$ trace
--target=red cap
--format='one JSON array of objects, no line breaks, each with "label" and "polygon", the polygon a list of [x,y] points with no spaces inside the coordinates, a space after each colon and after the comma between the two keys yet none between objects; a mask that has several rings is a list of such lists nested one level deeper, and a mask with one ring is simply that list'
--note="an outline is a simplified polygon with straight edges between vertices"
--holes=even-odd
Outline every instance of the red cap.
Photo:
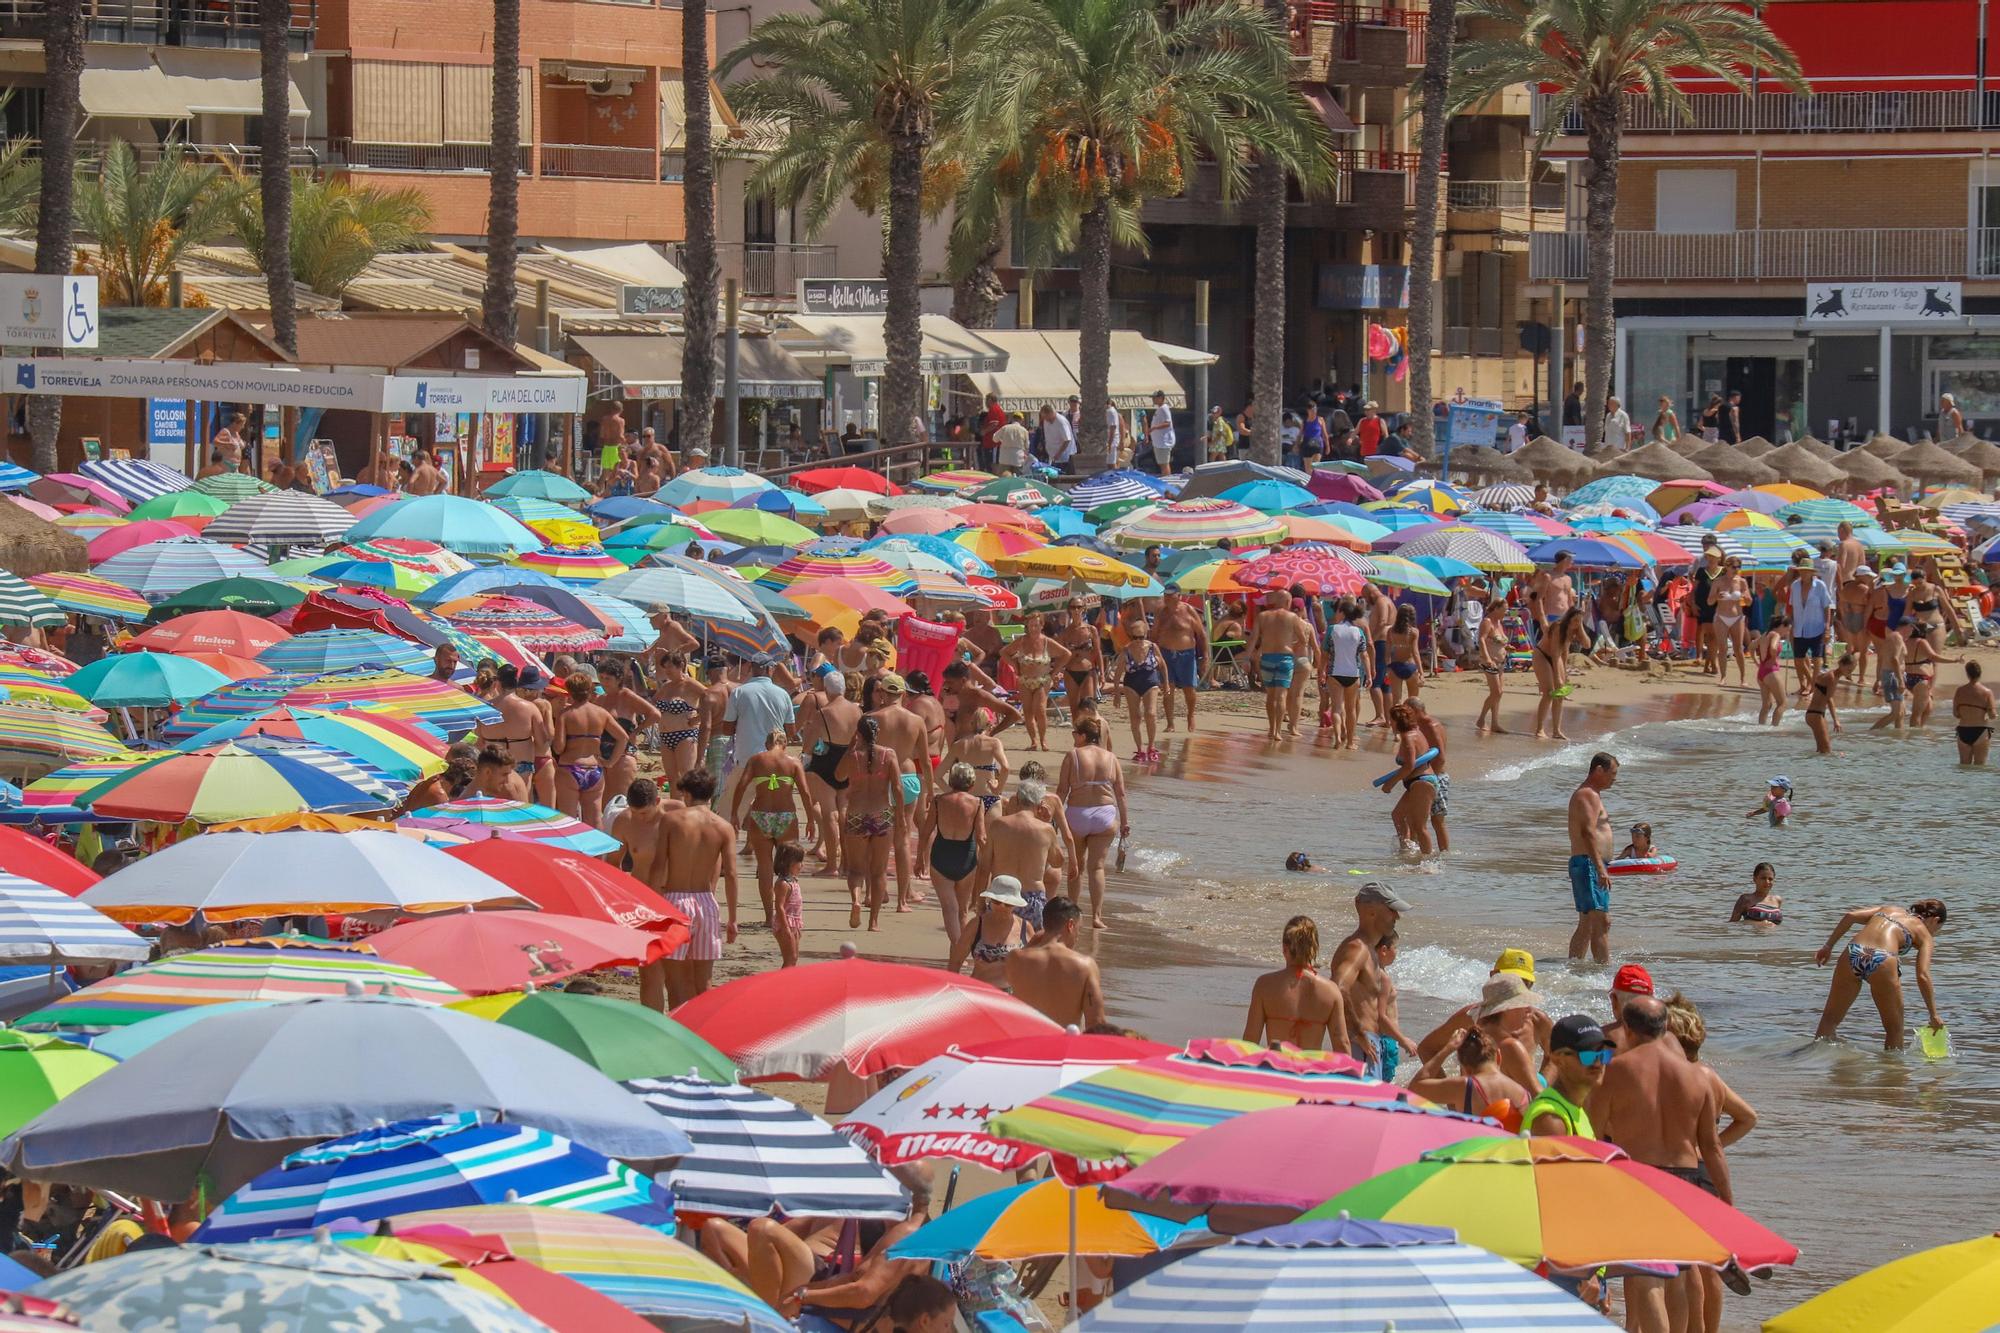
[{"label": "red cap", "polygon": [[1637,995],[1653,996],[1654,992],[1654,983],[1649,973],[1641,966],[1628,964],[1620,968],[1616,974],[1611,989],[1615,992]]}]

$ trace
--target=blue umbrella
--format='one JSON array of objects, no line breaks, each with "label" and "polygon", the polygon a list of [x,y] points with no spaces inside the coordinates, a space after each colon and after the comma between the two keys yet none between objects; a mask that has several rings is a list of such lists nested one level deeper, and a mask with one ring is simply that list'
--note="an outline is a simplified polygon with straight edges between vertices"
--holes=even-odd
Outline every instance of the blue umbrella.
[{"label": "blue umbrella", "polygon": [[318,674],[364,667],[386,667],[422,675],[429,673],[433,652],[404,638],[371,630],[353,629],[327,629],[301,633],[261,651],[255,660],[274,671]]},{"label": "blue umbrella", "polygon": [[559,502],[572,502],[591,499],[591,493],[567,477],[540,469],[529,469],[515,472],[495,482],[486,488],[485,495],[491,497],[512,497],[531,498]]},{"label": "blue umbrella", "polygon": [[541,521],[570,522],[581,522],[582,518],[574,509],[550,500],[526,496],[505,496],[489,501],[497,508],[526,523]]},{"label": "blue umbrella", "polygon": [[143,651],[113,654],[88,664],[63,680],[62,684],[102,708],[161,707],[187,702],[229,683],[230,678],[207,664],[169,654]]},{"label": "blue umbrella", "polygon": [[148,543],[125,550],[96,565],[91,572],[129,588],[154,602],[205,582],[237,575],[277,581],[266,564],[230,546],[189,536]]},{"label": "blue umbrella", "polygon": [[1441,580],[1455,578],[1476,576],[1480,574],[1479,568],[1460,560],[1441,555],[1415,555],[1407,558]]},{"label": "blue umbrella", "polygon": [[416,606],[429,607],[503,587],[542,586],[568,589],[568,585],[553,576],[537,571],[510,566],[484,566],[447,576],[411,599]]},{"label": "blue umbrella", "polygon": [[880,535],[857,548],[864,553],[882,548],[911,550],[932,556],[951,564],[964,576],[996,577],[993,567],[980,556],[955,542],[930,534]]},{"label": "blue umbrella", "polygon": [[1630,474],[1617,474],[1598,478],[1584,484],[1563,498],[1563,506],[1570,507],[1593,503],[1613,503],[1623,506],[1634,500],[1643,500],[1660,486],[1659,481]]},{"label": "blue umbrella", "polygon": [[1055,537],[1091,535],[1097,531],[1097,525],[1090,523],[1082,511],[1067,505],[1050,505],[1037,510],[1035,515]]},{"label": "blue umbrella", "polygon": [[1646,561],[1631,548],[1616,543],[1594,538],[1571,537],[1548,541],[1528,549],[1528,558],[1538,565],[1552,564],[1559,555],[1568,554],[1580,566],[1590,569],[1607,569],[1622,570],[1647,568]]},{"label": "blue umbrella", "polygon": [[98,459],[83,462],[77,469],[78,474],[102,484],[135,504],[163,495],[187,489],[192,485],[191,479],[180,471],[145,459]]},{"label": "blue umbrella", "polygon": [[597,583],[594,590],[615,597],[651,613],[663,610],[678,614],[698,614],[745,623],[756,622],[760,614],[747,602],[726,585],[734,576],[702,569],[701,565],[675,557],[663,557],[660,563],[649,563]]},{"label": "blue umbrella", "polygon": [[386,488],[368,483],[350,482],[325,492],[328,498],[347,496],[370,498],[393,494]]},{"label": "blue umbrella", "polygon": [[1385,508],[1365,511],[1365,517],[1371,521],[1395,531],[1407,528],[1451,521],[1442,516],[1426,510]]},{"label": "blue umbrella", "polygon": [[680,511],[669,505],[651,498],[635,496],[619,496],[600,500],[585,507],[587,511],[598,523],[616,523],[642,516],[650,516],[660,521],[671,521],[681,516]]},{"label": "blue umbrella", "polygon": [[1247,482],[1234,486],[1222,492],[1219,498],[1236,502],[1265,513],[1280,513],[1316,503],[1319,499],[1306,489],[1284,481],[1266,478]]},{"label": "blue umbrella", "polygon": [[1499,533],[1525,545],[1538,543],[1547,537],[1546,531],[1525,517],[1517,513],[1493,510],[1474,510],[1458,515],[1457,522]]},{"label": "blue umbrella", "polygon": [[1100,473],[1083,481],[1071,490],[1067,505],[1081,511],[1128,499],[1156,499],[1166,493],[1167,485],[1161,478],[1132,470],[1116,470]]},{"label": "blue umbrella", "polygon": [[388,536],[430,541],[461,555],[485,554],[496,555],[517,554],[542,548],[543,539],[515,518],[488,504],[452,495],[424,495],[383,506],[359,520],[345,535],[350,545]]},{"label": "blue umbrella", "polygon": [[777,489],[758,492],[733,501],[729,508],[752,508],[802,519],[825,517],[828,511],[818,500],[801,491]]},{"label": "blue umbrella", "polygon": [[6,460],[0,458],[0,492],[8,492],[22,490],[39,480],[39,474]]},{"label": "blue umbrella", "polygon": [[211,1213],[193,1239],[195,1243],[237,1242],[268,1238],[352,1219],[364,1223],[406,1212],[504,1202],[613,1214],[661,1230],[673,1226],[673,1201],[668,1192],[630,1168],[559,1135],[523,1124],[483,1124],[475,1113],[460,1112],[397,1122],[301,1150],[236,1191]]},{"label": "blue umbrella", "polygon": [[1648,529],[1652,525],[1633,518],[1620,517],[1613,515],[1588,515],[1567,520],[1569,526],[1577,532],[1591,532],[1614,533]]}]

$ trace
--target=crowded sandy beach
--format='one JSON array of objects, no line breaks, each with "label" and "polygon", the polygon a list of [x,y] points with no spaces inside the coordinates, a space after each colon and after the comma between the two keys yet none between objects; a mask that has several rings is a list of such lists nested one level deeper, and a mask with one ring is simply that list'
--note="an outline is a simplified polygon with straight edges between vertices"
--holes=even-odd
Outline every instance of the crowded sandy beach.
[{"label": "crowded sandy beach", "polygon": [[[591,489],[553,472],[515,471],[477,500],[352,480],[317,496],[223,470],[188,485],[129,463],[22,481],[6,509],[21,572],[1,579],[0,1000],[7,1317],[22,1327],[135,1327],[150,1304],[309,1301],[279,1327],[907,1329],[1329,1326],[1295,1312],[1329,1301],[1374,1328],[1887,1329],[1907,1273],[1967,1264],[1964,1217],[1932,1205],[1978,1177],[1991,1004],[1955,965],[1991,915],[1965,834],[1983,793],[1996,701],[1981,678],[1998,503],[1969,489],[1738,487],[1575,456],[1592,481],[1443,480],[1414,457],[1289,470],[1239,461],[1074,479],[941,468],[901,483],[853,466],[782,477],[695,466],[639,495],[622,466]],[[1852,1163],[1889,1146],[1905,1189],[1843,1212]],[[150,529],[164,512],[203,518],[198,535]]]}]

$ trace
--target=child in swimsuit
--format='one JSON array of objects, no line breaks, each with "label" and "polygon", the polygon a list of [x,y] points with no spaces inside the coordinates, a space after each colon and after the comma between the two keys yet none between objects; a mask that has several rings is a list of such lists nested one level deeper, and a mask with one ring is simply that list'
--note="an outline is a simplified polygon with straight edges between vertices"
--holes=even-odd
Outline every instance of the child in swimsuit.
[{"label": "child in swimsuit", "polygon": [[1784,825],[1792,810],[1793,785],[1788,777],[1779,776],[1773,778],[1768,785],[1767,796],[1759,806],[1747,813],[1746,818],[1754,818],[1761,814],[1768,816],[1770,826],[1776,828]]},{"label": "child in swimsuit", "polygon": [[1647,859],[1660,855],[1653,842],[1652,833],[1649,823],[1640,822],[1630,827],[1631,841],[1612,859],[1618,861]]},{"label": "child in swimsuit", "polygon": [[781,967],[788,968],[797,965],[803,925],[802,896],[798,873],[805,856],[803,845],[796,843],[785,843],[778,846],[773,857],[774,891],[778,910],[774,919],[773,934],[781,954]]}]

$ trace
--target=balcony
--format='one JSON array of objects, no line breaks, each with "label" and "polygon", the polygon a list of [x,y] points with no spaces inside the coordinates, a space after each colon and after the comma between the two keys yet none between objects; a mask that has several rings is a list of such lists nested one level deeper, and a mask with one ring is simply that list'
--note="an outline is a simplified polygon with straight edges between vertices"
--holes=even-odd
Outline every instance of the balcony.
[{"label": "balcony", "polygon": [[1387,6],[1328,3],[1324,0],[1309,0],[1302,8],[1306,26],[1295,39],[1294,51],[1306,58],[1305,78],[1318,82],[1372,86],[1396,86],[1408,82],[1411,71],[1423,65],[1427,16],[1424,12]]},{"label": "balcony", "polygon": [[[86,41],[215,48],[256,49],[259,45],[258,0],[83,0],[86,16]],[[0,0],[0,39],[41,40],[49,0]],[[316,24],[316,0],[291,0],[290,47],[295,54],[311,51]]]},{"label": "balcony", "polygon": [[[1741,231],[1709,234],[1616,233],[1614,239],[1616,281],[1699,281],[1952,280],[2000,277],[2000,228],[1881,228]],[[1530,270],[1533,279],[1580,281],[1588,277],[1588,236],[1582,231],[1536,233],[1531,237]]]},{"label": "balcony", "polygon": [[[1359,228],[1393,232],[1406,231],[1415,201],[1415,183],[1419,157],[1417,153],[1375,149],[1341,149],[1334,153],[1339,174],[1329,195],[1311,200],[1292,198],[1287,205],[1287,225],[1298,227]],[[1147,223],[1230,226],[1247,224],[1247,201],[1241,198],[1227,205],[1220,199],[1219,176],[1213,164],[1203,162],[1188,179],[1182,194],[1172,198],[1147,200],[1143,216]]]},{"label": "balcony", "polygon": [[648,181],[657,183],[661,178],[661,155],[654,148],[596,145],[544,144],[540,151],[540,175],[545,178],[571,178]]},{"label": "balcony", "polygon": [[[488,173],[495,157],[491,144],[459,144],[423,145],[368,143],[345,138],[329,139],[328,153],[334,163],[353,170],[436,173]],[[530,152],[527,144],[520,147],[519,171],[523,174],[530,172]]]},{"label": "balcony", "polygon": [[[730,242],[717,245],[718,266],[722,280],[736,279],[745,298],[789,298],[796,293],[799,278],[838,276],[837,252],[834,246],[764,242]],[[684,266],[684,244],[677,243],[667,246],[670,261]]]},{"label": "balcony", "polygon": [[1450,210],[1476,212],[1562,212],[1564,208],[1564,187],[1561,181],[1476,181],[1452,179],[1446,185],[1446,204]]},{"label": "balcony", "polygon": [[[1659,110],[1644,96],[1629,93],[1625,99],[1625,129],[1628,133],[1682,135],[1768,134],[1872,134],[1922,132],[1965,132],[2000,127],[2000,95],[1963,90],[1790,93],[1690,93],[1687,119]],[[1551,96],[1537,93],[1534,100],[1530,126],[1539,131],[1546,122]],[[1581,135],[1581,119],[1572,111],[1560,129],[1564,135]]]}]

